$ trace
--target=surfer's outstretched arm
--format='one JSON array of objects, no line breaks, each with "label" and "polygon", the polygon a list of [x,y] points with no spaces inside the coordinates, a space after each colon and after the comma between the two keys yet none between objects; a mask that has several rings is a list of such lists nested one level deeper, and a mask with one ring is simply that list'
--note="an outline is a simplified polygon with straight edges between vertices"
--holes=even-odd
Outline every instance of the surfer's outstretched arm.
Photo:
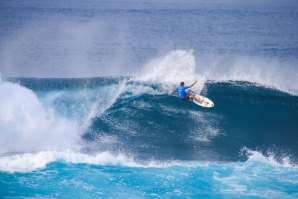
[{"label": "surfer's outstretched arm", "polygon": [[197,82],[197,80],[195,80],[195,82],[189,86],[189,88],[193,87]]}]

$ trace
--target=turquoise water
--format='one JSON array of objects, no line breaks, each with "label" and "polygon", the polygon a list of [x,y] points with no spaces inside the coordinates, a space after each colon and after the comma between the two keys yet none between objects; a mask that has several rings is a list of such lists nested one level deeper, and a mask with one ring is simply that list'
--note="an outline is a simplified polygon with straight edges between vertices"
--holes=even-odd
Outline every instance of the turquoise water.
[{"label": "turquoise water", "polygon": [[100,166],[84,164],[50,163],[47,168],[27,173],[1,174],[1,196],[5,198],[17,197],[70,198],[74,197],[87,198],[96,198],[100,197],[105,198],[121,197],[130,198],[203,198],[260,198],[260,196],[266,198],[293,198],[297,197],[297,168],[293,168],[280,166],[275,166],[262,162],[253,161],[244,163],[216,164],[199,164],[179,166],[173,166],[157,168],[136,168],[121,166]]},{"label": "turquoise water", "polygon": [[122,166],[100,166],[85,164],[57,163],[51,163],[46,168],[27,173],[1,174],[1,196],[5,198],[18,196],[19,197],[70,198],[74,197],[85,198],[147,198],[261,198],[293,198],[297,197],[297,168],[274,165],[265,162],[251,161],[243,163],[231,163],[227,164],[209,163],[195,164],[154,168],[137,168]]}]

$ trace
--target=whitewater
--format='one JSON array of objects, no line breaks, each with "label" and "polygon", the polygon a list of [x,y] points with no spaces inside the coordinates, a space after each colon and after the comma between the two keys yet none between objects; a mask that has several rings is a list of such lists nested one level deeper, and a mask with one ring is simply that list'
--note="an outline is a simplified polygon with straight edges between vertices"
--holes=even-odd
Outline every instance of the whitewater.
[{"label": "whitewater", "polygon": [[[0,62],[1,77],[0,82],[0,198],[298,198],[298,114],[297,25],[297,5],[289,1],[281,5],[277,2],[268,3],[253,1],[249,4],[230,1],[226,4],[215,1],[209,3],[189,1],[182,3],[174,0],[167,2],[98,2],[93,0],[85,2],[28,1],[20,4],[16,1],[3,3],[0,7]],[[181,102],[172,91],[182,81],[190,85],[194,80],[199,80],[192,90],[211,99],[216,105],[210,109],[202,108],[190,102]]]}]

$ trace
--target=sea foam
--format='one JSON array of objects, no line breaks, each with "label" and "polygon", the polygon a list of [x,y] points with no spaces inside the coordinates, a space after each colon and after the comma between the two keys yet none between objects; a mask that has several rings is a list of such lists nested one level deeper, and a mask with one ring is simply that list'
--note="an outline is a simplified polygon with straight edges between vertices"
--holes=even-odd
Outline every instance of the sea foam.
[{"label": "sea foam", "polygon": [[69,119],[57,116],[53,109],[45,108],[34,93],[30,90],[19,85],[19,84],[0,81],[0,141],[0,153],[8,153],[34,151],[44,149],[56,149],[70,147],[79,140],[80,134],[83,132],[77,122]]}]

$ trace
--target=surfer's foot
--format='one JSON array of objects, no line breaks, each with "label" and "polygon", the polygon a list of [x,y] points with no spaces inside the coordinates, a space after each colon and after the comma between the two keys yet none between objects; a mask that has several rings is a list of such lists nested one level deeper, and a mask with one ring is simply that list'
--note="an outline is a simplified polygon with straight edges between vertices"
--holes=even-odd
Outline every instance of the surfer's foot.
[{"label": "surfer's foot", "polygon": [[196,102],[197,100],[201,105],[204,101],[204,99],[196,98]]}]

